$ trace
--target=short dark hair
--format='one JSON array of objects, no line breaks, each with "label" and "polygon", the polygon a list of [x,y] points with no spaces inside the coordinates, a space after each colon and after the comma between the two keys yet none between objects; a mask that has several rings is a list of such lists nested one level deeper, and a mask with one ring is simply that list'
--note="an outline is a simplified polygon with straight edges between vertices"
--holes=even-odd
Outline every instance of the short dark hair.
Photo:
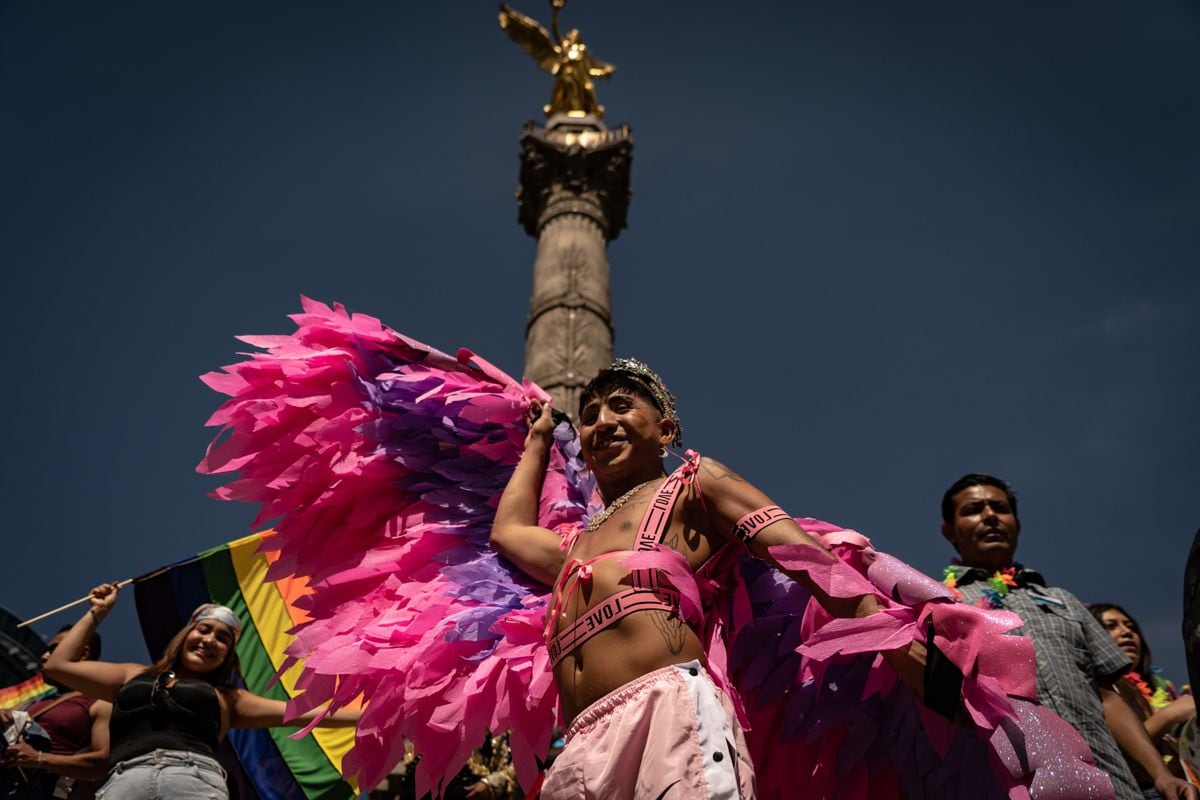
[{"label": "short dark hair", "polygon": [[590,400],[596,397],[605,397],[618,390],[626,390],[644,399],[661,414],[665,411],[659,407],[658,402],[644,385],[631,374],[619,370],[605,369],[589,382],[581,391],[577,413],[579,417]]},{"label": "short dark hair", "polygon": [[[99,660],[102,652],[102,642],[100,634],[94,630],[86,643],[89,653],[90,660]],[[57,631],[55,635],[61,634],[70,631],[74,625],[65,625]]]},{"label": "short dark hair", "polygon": [[973,486],[983,485],[996,487],[1004,491],[1012,511],[1013,516],[1019,520],[1017,509],[1017,496],[1008,483],[1001,479],[987,474],[977,473],[969,473],[955,481],[944,494],[941,503],[941,510],[943,522],[950,525],[953,521],[956,508],[954,498],[958,493]]}]

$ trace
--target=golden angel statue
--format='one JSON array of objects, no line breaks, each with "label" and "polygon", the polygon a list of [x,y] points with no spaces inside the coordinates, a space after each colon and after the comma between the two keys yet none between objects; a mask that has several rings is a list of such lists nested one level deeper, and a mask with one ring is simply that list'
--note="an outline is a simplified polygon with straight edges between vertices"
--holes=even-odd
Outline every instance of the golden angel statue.
[{"label": "golden angel statue", "polygon": [[551,102],[543,108],[547,116],[561,113],[571,117],[593,116],[602,120],[605,108],[597,103],[592,78],[607,78],[615,71],[615,67],[594,57],[583,42],[577,29],[572,29],[564,36],[560,36],[557,21],[558,12],[565,4],[565,0],[552,0],[552,23],[553,36],[535,20],[519,13],[506,4],[500,6],[499,23],[511,38],[536,60],[540,68],[556,77]]}]

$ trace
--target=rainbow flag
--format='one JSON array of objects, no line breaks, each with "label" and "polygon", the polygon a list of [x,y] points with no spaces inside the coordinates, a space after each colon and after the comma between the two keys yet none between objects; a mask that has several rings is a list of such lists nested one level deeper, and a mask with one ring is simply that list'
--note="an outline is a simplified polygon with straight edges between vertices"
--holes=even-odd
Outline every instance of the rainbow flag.
[{"label": "rainbow flag", "polygon": [[20,707],[37,700],[43,699],[57,694],[57,689],[44,681],[42,674],[38,673],[32,677],[11,686],[0,688],[0,709],[11,709]]},{"label": "rainbow flag", "polygon": [[[274,533],[269,530],[223,545],[134,580],[134,592],[141,627],[149,652],[156,658],[201,603],[214,602],[229,606],[240,618],[244,627],[237,648],[244,684],[252,693],[285,701],[293,695],[299,664],[283,674],[272,686],[271,682],[284,658],[284,650],[292,638],[285,632],[307,618],[295,602],[309,592],[301,582],[266,582],[268,558],[257,551],[261,541]],[[318,728],[300,740],[289,738],[296,728],[231,729],[219,755],[228,773],[235,800],[347,800],[358,795],[354,788],[340,777],[341,760],[353,744],[353,728]]]}]

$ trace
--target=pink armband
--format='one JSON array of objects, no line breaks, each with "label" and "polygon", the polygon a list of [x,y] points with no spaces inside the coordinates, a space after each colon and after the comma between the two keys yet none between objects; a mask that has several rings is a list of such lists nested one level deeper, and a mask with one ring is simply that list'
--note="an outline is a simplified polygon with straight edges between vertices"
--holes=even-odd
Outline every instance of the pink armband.
[{"label": "pink armband", "polygon": [[744,545],[748,545],[760,531],[773,523],[783,519],[790,519],[787,513],[777,505],[771,505],[752,511],[744,516],[734,525],[732,532]]}]

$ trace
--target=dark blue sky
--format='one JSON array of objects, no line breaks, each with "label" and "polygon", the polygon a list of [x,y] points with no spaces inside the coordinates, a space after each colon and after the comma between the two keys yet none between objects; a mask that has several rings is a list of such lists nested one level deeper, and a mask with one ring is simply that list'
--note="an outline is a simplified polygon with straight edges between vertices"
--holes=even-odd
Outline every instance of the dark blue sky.
[{"label": "dark blue sky", "polygon": [[[984,470],[1009,478],[1022,495],[1022,559],[1087,600],[1117,600],[1141,620],[1168,674],[1184,676],[1179,630],[1182,563],[1200,519],[1200,337],[1195,314],[1200,295],[1200,10],[1190,2],[655,3],[572,0],[564,18],[618,74],[599,90],[612,122],[629,121],[636,137],[630,227],[610,249],[618,351],[651,361],[679,395],[689,445],[727,461],[791,511],[856,526],[883,548],[937,575],[951,553],[937,531],[939,495],[962,472]],[[552,82],[497,27],[494,2],[37,3],[0,4],[0,254],[6,281],[5,589],[0,603],[23,616],[246,533],[253,511],[206,498],[214,483],[193,473],[210,434],[202,424],[220,400],[196,376],[234,360],[237,334],[286,332],[300,294],[344,302],[444,351],[467,345],[513,374],[520,374],[534,244],[516,224],[517,139],[524,119],[539,116]],[[144,659],[129,599],[106,626],[113,658]],[[547,20],[546,5],[524,2],[519,9]]]}]

